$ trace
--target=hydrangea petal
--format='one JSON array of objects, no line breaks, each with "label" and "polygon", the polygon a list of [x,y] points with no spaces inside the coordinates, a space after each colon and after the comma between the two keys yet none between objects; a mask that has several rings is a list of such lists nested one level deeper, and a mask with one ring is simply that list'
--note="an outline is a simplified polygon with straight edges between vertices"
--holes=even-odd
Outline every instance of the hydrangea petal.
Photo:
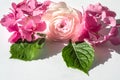
[{"label": "hydrangea petal", "polygon": [[12,43],[14,43],[20,39],[20,33],[16,32],[14,32],[11,37],[10,37],[8,41]]}]

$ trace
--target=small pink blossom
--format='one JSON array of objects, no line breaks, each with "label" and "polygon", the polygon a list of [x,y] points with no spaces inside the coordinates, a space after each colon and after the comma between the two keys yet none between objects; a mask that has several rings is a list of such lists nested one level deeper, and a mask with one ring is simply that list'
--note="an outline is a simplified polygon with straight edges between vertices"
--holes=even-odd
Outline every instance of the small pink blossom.
[{"label": "small pink blossom", "polygon": [[107,36],[108,37],[110,42],[115,45],[119,45],[120,43],[120,35],[119,30],[117,25],[116,27],[114,27],[112,28]]},{"label": "small pink blossom", "polygon": [[10,38],[9,37],[9,42],[14,43],[18,41],[19,38],[20,40],[20,33],[18,32],[14,32]]},{"label": "small pink blossom", "polygon": [[15,17],[13,13],[9,13],[8,15],[4,15],[4,16],[1,20],[1,24],[7,28],[9,32],[15,31],[19,29],[14,25],[16,25],[16,21]]},{"label": "small pink blossom", "polygon": [[[36,36],[37,34],[35,33],[39,32],[37,33],[44,31],[46,29],[46,25],[45,22],[43,22],[35,23],[34,19],[30,19],[32,20],[27,21],[27,24],[24,24],[24,25],[20,27],[22,39],[26,39],[28,41],[32,41],[32,38]],[[36,39],[36,38],[35,37],[35,39]]]}]

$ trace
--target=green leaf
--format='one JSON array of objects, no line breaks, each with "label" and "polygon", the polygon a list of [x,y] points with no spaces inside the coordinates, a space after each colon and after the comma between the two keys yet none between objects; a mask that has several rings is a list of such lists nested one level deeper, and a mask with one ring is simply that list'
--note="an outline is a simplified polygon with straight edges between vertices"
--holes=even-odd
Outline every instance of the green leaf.
[{"label": "green leaf", "polygon": [[83,71],[84,72],[88,74],[88,72],[90,69],[94,60],[94,49],[88,44],[84,42],[82,43],[71,43],[71,41],[68,45],[63,48],[62,52],[62,56],[64,60],[65,61],[67,66],[69,67],[76,68]]},{"label": "green leaf", "polygon": [[20,59],[23,60],[28,61],[32,60],[37,59],[40,54],[41,49],[43,46],[45,41],[44,37],[43,39],[39,39],[33,42],[28,42],[26,41],[22,42],[24,41],[19,41],[16,43],[12,44],[10,49],[11,57],[10,58]]}]

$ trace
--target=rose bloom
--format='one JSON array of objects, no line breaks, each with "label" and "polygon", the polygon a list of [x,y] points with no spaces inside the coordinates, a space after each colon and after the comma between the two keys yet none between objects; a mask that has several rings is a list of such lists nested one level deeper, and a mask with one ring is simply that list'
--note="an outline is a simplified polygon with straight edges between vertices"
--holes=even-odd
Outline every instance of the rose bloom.
[{"label": "rose bloom", "polygon": [[74,42],[78,40],[78,36],[80,35],[78,35],[80,28],[80,24],[82,19],[82,15],[81,12],[80,12],[77,10],[67,6],[64,2],[61,2],[57,3],[51,2],[51,3],[45,14],[43,15],[42,19],[46,21],[47,23],[47,29],[46,31],[47,39],[53,41],[67,41],[72,40]]}]

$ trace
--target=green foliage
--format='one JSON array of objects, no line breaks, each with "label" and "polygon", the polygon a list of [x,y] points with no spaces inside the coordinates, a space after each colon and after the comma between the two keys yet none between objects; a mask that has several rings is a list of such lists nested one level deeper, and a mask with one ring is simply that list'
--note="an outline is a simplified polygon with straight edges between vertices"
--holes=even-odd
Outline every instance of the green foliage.
[{"label": "green foliage", "polygon": [[64,60],[65,61],[67,66],[69,67],[76,68],[83,71],[84,72],[88,74],[88,72],[90,69],[94,59],[94,51],[93,47],[86,43],[85,42],[81,43],[72,43],[70,42],[67,46],[66,45],[62,51],[62,56]]},{"label": "green foliage", "polygon": [[28,61],[38,58],[38,57],[40,54],[41,48],[43,47],[45,40],[46,39],[39,39],[33,42],[28,42],[26,41],[22,42],[24,41],[19,41],[16,43],[12,44],[11,48],[10,49],[11,54],[12,54],[10,58],[20,59],[23,60]]}]

